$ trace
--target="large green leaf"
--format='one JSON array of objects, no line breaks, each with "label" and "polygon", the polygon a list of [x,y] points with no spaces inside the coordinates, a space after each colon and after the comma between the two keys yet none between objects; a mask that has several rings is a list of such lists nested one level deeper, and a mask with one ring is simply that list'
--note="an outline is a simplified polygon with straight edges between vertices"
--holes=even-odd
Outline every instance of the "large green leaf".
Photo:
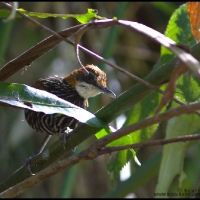
[{"label": "large green leaf", "polygon": [[[190,46],[194,45],[196,42],[192,34],[191,29],[189,18],[187,11],[187,7],[186,4],[184,4],[178,8],[173,14],[170,19],[168,23],[167,28],[164,35],[170,38],[176,42],[180,44],[184,44]],[[162,46],[161,49],[161,65],[168,61],[174,57],[175,57],[173,53],[166,48]]]},{"label": "large green leaf", "polygon": [[57,96],[42,90],[36,89],[26,85],[22,84],[1,82],[0,85],[0,102],[6,103],[15,106],[23,108],[27,108],[35,111],[47,113],[45,114],[60,113],[61,113],[71,117],[73,117],[80,121],[80,122],[85,123],[91,126],[98,127],[105,127],[108,125],[102,121],[96,117],[96,116],[89,112],[73,104],[62,99],[57,97]]},{"label": "large green leaf", "polygon": [[[168,23],[167,28],[164,35],[170,38],[176,42],[176,43],[183,44],[190,46],[190,47],[194,45],[196,42],[192,34],[191,29],[189,18],[187,11],[187,7],[185,3],[176,10],[175,11],[171,17]],[[154,67],[154,69],[155,69],[161,66],[165,63],[169,61],[171,59],[175,57],[175,56],[171,51],[166,48],[162,46],[161,47],[161,55],[159,60]]]}]

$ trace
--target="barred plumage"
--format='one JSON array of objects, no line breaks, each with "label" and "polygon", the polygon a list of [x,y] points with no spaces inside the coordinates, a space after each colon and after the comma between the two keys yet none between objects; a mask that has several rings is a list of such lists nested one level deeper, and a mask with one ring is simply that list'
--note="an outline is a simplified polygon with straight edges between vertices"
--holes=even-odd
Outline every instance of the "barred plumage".
[{"label": "barred plumage", "polygon": [[[36,112],[31,110],[25,109],[25,116],[26,120],[32,128],[41,133],[55,134],[59,134],[64,132],[67,128],[68,127],[72,129],[74,129],[78,123],[78,121],[71,117],[67,117],[66,115],[58,114],[46,114],[42,112]],[[53,94],[76,105],[85,109],[86,109],[87,101],[79,95],[77,91],[64,80],[64,78],[58,77],[51,77],[47,78],[42,78],[37,81],[33,86],[34,87],[44,90]]]},{"label": "barred plumage", "polygon": [[[95,96],[101,93],[104,93],[112,97],[116,97],[114,93],[106,87],[106,74],[97,67],[93,65],[87,65],[85,70],[81,68],[72,72],[64,78],[59,77],[55,76],[56,77],[42,78],[32,85],[38,89],[44,90],[72,103],[82,108],[86,109],[88,105],[88,98]],[[29,125],[38,132],[52,135],[55,134],[60,134],[65,132],[67,128],[73,129],[77,126],[79,122],[75,119],[62,114],[46,114],[42,112],[36,112],[25,108],[25,118]]]}]

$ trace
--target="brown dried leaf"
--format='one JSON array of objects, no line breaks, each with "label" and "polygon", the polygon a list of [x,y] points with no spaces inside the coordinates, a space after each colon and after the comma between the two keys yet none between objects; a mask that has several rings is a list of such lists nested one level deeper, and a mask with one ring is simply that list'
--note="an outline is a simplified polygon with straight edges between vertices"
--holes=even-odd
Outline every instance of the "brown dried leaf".
[{"label": "brown dried leaf", "polygon": [[199,32],[200,28],[200,2],[187,2],[188,10],[188,12],[190,19],[191,26],[193,35],[198,43],[200,40],[200,30]]}]

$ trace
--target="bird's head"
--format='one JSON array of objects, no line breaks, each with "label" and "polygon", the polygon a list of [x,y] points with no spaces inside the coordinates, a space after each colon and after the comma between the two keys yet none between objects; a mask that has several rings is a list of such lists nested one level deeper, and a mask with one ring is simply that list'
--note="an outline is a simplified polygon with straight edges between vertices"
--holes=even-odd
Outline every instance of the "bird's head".
[{"label": "bird's head", "polygon": [[69,84],[75,89],[76,89],[80,96],[84,98],[84,99],[88,99],[89,97],[93,97],[101,93],[103,93],[111,97],[115,98],[116,96],[111,90],[107,88],[106,83],[106,74],[96,66],[92,65],[87,65],[85,68],[86,68],[86,70],[83,68],[78,68],[80,69],[75,70],[65,77],[64,80]]}]

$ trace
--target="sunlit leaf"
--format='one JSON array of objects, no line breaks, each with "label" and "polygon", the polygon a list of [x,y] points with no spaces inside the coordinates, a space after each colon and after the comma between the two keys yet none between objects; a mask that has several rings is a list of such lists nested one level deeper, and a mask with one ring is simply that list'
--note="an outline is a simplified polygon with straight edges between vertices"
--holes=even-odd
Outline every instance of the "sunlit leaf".
[{"label": "sunlit leaf", "polygon": [[[119,177],[120,172],[125,165],[133,158],[134,158],[134,160],[139,166],[140,164],[140,163],[138,159],[134,150],[132,149],[128,149],[126,150],[118,151],[116,155],[114,160],[109,162],[107,165],[108,174],[111,185],[113,185],[115,180]],[[108,146],[122,146],[126,145],[131,144],[133,143],[131,138],[128,134],[127,136],[125,136],[108,144]]]},{"label": "sunlit leaf", "polygon": [[[115,180],[119,177],[119,174],[122,169],[127,163],[132,158],[134,158],[135,162],[140,165],[140,163],[136,156],[136,154],[134,150],[132,149],[126,149],[128,150],[123,150],[116,153],[115,158],[108,163],[107,166],[108,174],[111,185],[113,185]],[[122,146],[126,145],[131,144],[133,143],[132,138],[128,135],[125,136],[112,142],[107,145],[110,146]],[[95,135],[99,139],[109,134],[109,132],[116,131],[114,130],[110,130],[112,129],[110,126],[110,129],[106,128],[103,129]]]},{"label": "sunlit leaf", "polygon": [[113,187],[114,183],[114,181],[119,177],[119,173],[122,169],[133,156],[135,156],[135,152],[131,149],[132,150],[123,150],[118,152],[114,157],[116,157],[112,160],[114,161],[109,162],[107,165],[108,174],[110,182],[110,183]]},{"label": "sunlit leaf", "polygon": [[[29,12],[21,8],[20,8],[17,10],[31,17],[35,17],[44,18],[52,17],[56,18],[58,17],[64,19],[70,18],[74,18],[78,20],[80,23],[84,24],[88,22],[92,19],[94,18],[99,19],[104,19],[106,18],[97,15],[97,10],[89,8],[87,13],[85,14],[59,14],[49,13],[45,13]],[[0,18],[7,18],[9,15],[11,11],[2,9],[0,9]],[[16,14],[16,16],[17,18],[22,17],[18,14]]]}]

